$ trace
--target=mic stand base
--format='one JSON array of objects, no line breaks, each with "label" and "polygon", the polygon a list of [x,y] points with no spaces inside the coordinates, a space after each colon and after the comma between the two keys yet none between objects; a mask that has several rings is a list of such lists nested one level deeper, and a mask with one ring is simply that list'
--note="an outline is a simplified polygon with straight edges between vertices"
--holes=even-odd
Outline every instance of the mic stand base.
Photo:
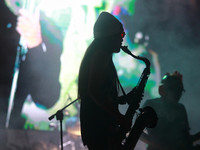
[{"label": "mic stand base", "polygon": [[55,117],[53,116],[56,116],[56,119],[60,121],[60,132],[61,146],[61,150],[63,150],[63,131],[62,127],[63,113],[62,111],[69,106],[77,101],[79,99],[77,99],[73,101],[63,108],[59,110],[54,114],[47,119],[51,120]]}]

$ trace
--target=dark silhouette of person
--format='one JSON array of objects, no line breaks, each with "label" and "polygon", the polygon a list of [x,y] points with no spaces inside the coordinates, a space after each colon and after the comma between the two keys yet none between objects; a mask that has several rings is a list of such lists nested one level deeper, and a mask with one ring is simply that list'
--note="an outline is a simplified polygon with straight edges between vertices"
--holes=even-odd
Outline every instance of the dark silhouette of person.
[{"label": "dark silhouette of person", "polygon": [[144,131],[140,138],[143,142],[147,143],[148,145],[147,149],[150,150],[191,150],[195,149],[196,150],[200,149],[199,145],[193,146],[193,142],[194,142],[199,139],[200,139],[200,133],[194,134],[196,135],[191,135],[189,131],[190,129],[186,110],[185,106],[179,102],[180,99],[183,93],[185,92],[183,84],[183,75],[176,71],[172,74],[167,73],[163,78],[159,87],[159,93],[161,97],[153,99],[148,100],[144,103],[143,107],[150,106],[156,111],[158,117],[158,121],[156,127],[153,129],[148,128],[146,134]]},{"label": "dark silhouette of person", "polygon": [[81,133],[84,146],[85,144],[91,150],[102,150],[114,149],[114,142],[113,137],[114,137],[119,125],[123,127],[127,131],[131,130],[132,118],[127,117],[120,112],[117,105],[127,103],[129,99],[133,97],[134,88],[126,95],[120,95],[121,90],[120,88],[120,84],[112,58],[112,54],[120,52],[120,47],[122,46],[123,38],[125,34],[122,23],[117,20],[114,16],[107,12],[102,12],[97,19],[94,25],[93,31],[94,35],[94,39],[90,45],[87,49],[81,63],[78,80],[78,97],[81,99],[80,104],[80,115]]}]

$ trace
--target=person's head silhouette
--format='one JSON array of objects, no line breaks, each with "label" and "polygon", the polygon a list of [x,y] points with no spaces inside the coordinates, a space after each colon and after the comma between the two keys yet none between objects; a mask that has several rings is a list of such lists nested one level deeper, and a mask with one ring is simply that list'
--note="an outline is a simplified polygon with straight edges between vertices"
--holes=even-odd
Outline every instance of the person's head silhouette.
[{"label": "person's head silhouette", "polygon": [[102,12],[97,19],[94,25],[93,31],[94,39],[95,43],[99,43],[99,45],[103,46],[104,50],[105,48],[107,49],[112,53],[116,53],[120,51],[120,48],[124,38],[125,34],[122,23],[116,18],[111,14],[107,12]]},{"label": "person's head silhouette", "polygon": [[161,85],[159,87],[159,94],[169,102],[178,102],[180,100],[181,96],[183,93],[184,92],[185,92],[182,80],[183,80],[183,75],[176,71],[172,74],[167,73],[162,79],[161,81]]}]

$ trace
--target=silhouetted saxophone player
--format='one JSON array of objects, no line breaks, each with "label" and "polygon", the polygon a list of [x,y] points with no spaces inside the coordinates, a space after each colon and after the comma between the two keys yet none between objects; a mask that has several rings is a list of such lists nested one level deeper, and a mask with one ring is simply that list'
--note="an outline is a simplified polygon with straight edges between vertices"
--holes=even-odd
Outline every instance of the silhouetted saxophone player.
[{"label": "silhouetted saxophone player", "polygon": [[[78,96],[81,100],[80,114],[81,128],[81,132],[83,143],[91,150],[114,150],[120,148],[121,150],[126,148],[123,147],[120,140],[124,138],[123,134],[125,134],[131,130],[132,121],[132,117],[125,115],[121,114],[118,108],[118,104],[125,104],[131,102],[130,106],[138,109],[139,105],[138,104],[142,98],[142,94],[136,99],[134,98],[137,87],[130,91],[129,93],[122,96],[117,96],[122,89],[117,74],[112,58],[113,53],[119,53],[125,34],[122,23],[117,20],[114,16],[106,12],[102,12],[99,16],[94,26],[93,33],[94,31],[94,39],[86,51],[80,66],[78,84]],[[117,135],[120,135],[118,140],[116,140]],[[118,130],[124,131],[119,134]],[[120,137],[122,134],[122,138]]]}]

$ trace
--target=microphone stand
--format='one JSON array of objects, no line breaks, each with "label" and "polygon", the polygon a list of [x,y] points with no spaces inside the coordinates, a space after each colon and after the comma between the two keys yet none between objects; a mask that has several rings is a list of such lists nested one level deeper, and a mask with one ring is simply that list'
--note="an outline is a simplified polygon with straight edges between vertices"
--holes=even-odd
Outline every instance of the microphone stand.
[{"label": "microphone stand", "polygon": [[[14,100],[17,87],[18,78],[20,69],[20,64],[22,60],[25,60],[26,56],[27,51],[28,53],[28,49],[25,41],[23,37],[21,36],[19,41],[19,45],[20,45],[17,49],[17,53],[15,63],[13,77],[11,88],[10,94],[8,102],[8,107],[6,121],[5,127],[8,128],[12,110],[14,106]],[[33,14],[35,4],[35,0],[25,0],[22,5],[22,9],[24,9]]]},{"label": "microphone stand", "polygon": [[70,106],[72,104],[76,102],[76,101],[80,98],[76,99],[67,105],[63,108],[59,110],[54,114],[49,117],[48,119],[51,120],[56,116],[56,119],[60,121],[60,132],[61,146],[61,150],[63,150],[63,132],[62,127],[63,113],[62,111],[66,108]]},{"label": "microphone stand", "polygon": [[12,110],[13,110],[14,105],[14,101],[17,87],[18,77],[19,77],[20,65],[21,61],[24,61],[26,57],[26,54],[28,50],[27,47],[24,42],[22,38],[22,36],[19,43],[21,45],[17,47],[17,51],[15,63],[13,77],[11,88],[10,95],[8,101],[8,107],[6,120],[5,127],[8,128]]}]

